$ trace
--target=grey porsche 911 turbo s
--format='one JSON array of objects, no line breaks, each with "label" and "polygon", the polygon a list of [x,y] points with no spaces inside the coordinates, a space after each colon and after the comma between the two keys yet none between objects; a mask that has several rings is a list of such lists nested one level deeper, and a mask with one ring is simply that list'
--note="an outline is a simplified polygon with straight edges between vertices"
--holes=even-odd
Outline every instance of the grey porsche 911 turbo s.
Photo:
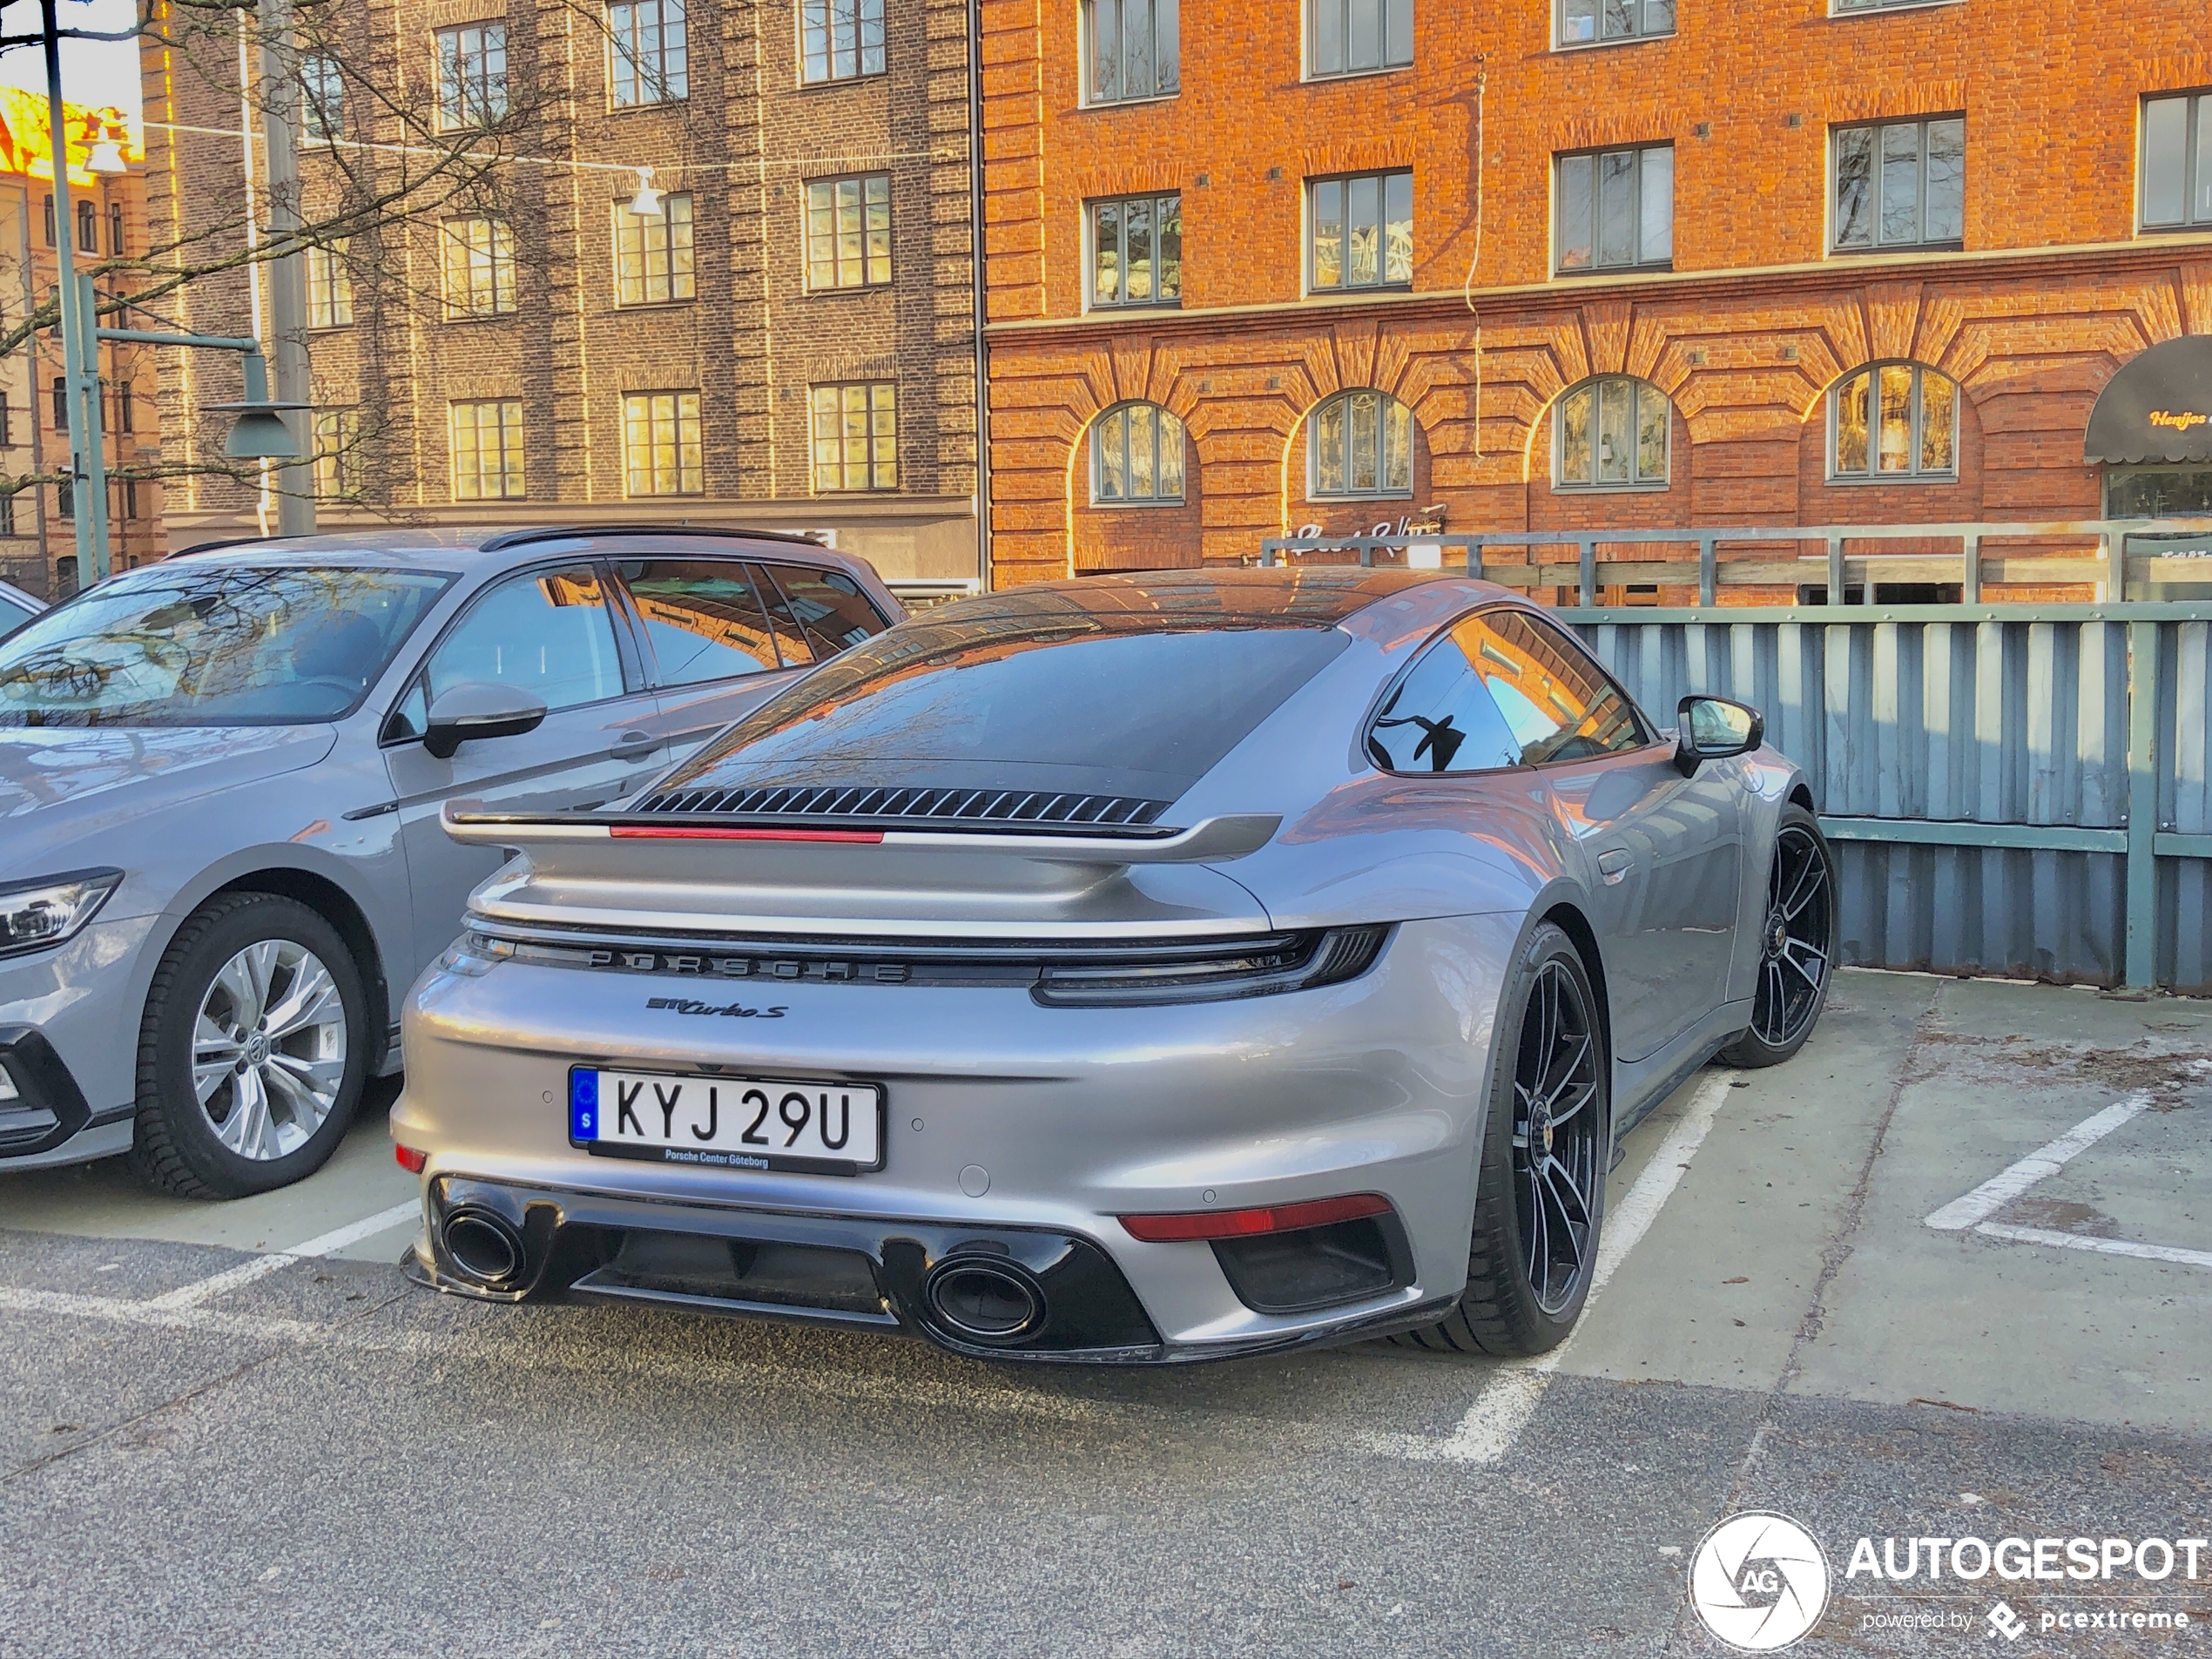
[{"label": "grey porsche 911 turbo s", "polygon": [[449,803],[448,833],[516,855],[472,895],[466,934],[416,986],[405,1016],[406,1089],[391,1118],[401,1162],[422,1176],[425,1217],[408,1271],[438,1290],[502,1300],[604,1298],[919,1332],[961,1354],[1005,1359],[1130,1363],[1199,1360],[1386,1333],[1505,1355],[1546,1350],[1572,1329],[1589,1288],[1614,1146],[1630,1124],[1715,1054],[1754,1067],[1789,1058],[1822,1010],[1837,925],[1834,870],[1804,780],[1743,705],[1689,697],[1661,732],[1551,615],[1502,588],[1444,574],[1307,567],[1084,577],[986,596],[913,617],[780,691],[644,791],[604,811],[535,814]]}]

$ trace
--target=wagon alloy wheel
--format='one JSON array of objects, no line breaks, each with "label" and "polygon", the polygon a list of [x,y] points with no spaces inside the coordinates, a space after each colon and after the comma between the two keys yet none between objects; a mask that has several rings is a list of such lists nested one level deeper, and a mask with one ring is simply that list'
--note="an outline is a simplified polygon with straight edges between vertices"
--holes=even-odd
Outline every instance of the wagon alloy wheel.
[{"label": "wagon alloy wheel", "polygon": [[1802,1035],[1817,1014],[1831,964],[1833,911],[1829,858],[1819,839],[1802,826],[1789,824],[1781,831],[1769,878],[1767,914],[1761,937],[1762,952],[1752,1028],[1759,1040],[1775,1049],[1785,1048]]},{"label": "wagon alloy wheel", "polygon": [[1535,981],[1521,1026],[1514,1084],[1513,1171],[1514,1197],[1528,1288],[1541,1312],[1556,1316],[1575,1299],[1588,1272],[1595,1241],[1600,1184],[1606,1171],[1603,1115],[1599,1107],[1601,1055],[1584,988],[1561,961],[1547,962]]},{"label": "wagon alloy wheel", "polygon": [[347,1069],[347,1017],[334,978],[320,959],[305,947],[287,940],[262,940],[239,951],[218,971],[201,1001],[193,1030],[192,1077],[195,1097],[220,1143],[242,1157],[260,1161],[281,1157],[300,1148],[320,1129],[334,1108]]}]

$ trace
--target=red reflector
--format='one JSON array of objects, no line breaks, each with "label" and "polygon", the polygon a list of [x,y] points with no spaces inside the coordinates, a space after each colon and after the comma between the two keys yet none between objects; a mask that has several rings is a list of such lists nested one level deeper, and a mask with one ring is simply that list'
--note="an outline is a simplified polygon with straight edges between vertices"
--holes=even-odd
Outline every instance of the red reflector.
[{"label": "red reflector", "polygon": [[884,840],[882,832],[700,826],[616,826],[610,827],[610,839],[658,839],[823,842],[863,844],[880,844]]},{"label": "red reflector", "polygon": [[428,1153],[401,1145],[395,1145],[395,1160],[399,1166],[412,1174],[421,1174],[427,1163]]},{"label": "red reflector", "polygon": [[1204,1240],[1296,1231],[1389,1212],[1392,1207],[1388,1200],[1378,1194],[1368,1193],[1282,1205],[1231,1211],[1125,1216],[1118,1217],[1131,1236],[1143,1242],[1175,1242]]}]

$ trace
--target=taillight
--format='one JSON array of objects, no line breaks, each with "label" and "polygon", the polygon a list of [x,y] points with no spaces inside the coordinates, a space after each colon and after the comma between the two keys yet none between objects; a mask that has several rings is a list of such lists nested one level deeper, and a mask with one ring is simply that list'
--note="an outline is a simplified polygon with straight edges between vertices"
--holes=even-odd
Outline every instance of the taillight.
[{"label": "taillight", "polygon": [[395,1160],[399,1166],[411,1174],[421,1174],[427,1164],[428,1153],[401,1144],[395,1144]]},{"label": "taillight", "polygon": [[1130,1235],[1143,1242],[1185,1242],[1239,1238],[1260,1234],[1295,1231],[1390,1212],[1390,1202],[1379,1194],[1366,1193],[1288,1204],[1241,1210],[1120,1216],[1119,1220]]},{"label": "taillight", "polygon": [[1055,1006],[1150,1006],[1235,999],[1317,988],[1354,978],[1373,964],[1390,931],[1386,926],[1371,926],[1226,944],[1217,951],[1189,950],[1093,963],[1054,963],[1045,967],[1031,993],[1036,1001]]}]

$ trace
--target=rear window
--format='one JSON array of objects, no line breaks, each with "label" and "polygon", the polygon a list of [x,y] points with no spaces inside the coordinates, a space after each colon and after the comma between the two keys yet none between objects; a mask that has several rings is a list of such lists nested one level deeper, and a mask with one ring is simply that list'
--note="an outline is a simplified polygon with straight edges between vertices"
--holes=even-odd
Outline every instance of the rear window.
[{"label": "rear window", "polygon": [[1179,631],[1105,626],[1003,635],[984,627],[963,641],[952,609],[879,635],[761,707],[660,786],[662,791],[794,786],[1062,791],[1168,801],[1181,794],[1350,643],[1334,628],[1293,626]]}]

